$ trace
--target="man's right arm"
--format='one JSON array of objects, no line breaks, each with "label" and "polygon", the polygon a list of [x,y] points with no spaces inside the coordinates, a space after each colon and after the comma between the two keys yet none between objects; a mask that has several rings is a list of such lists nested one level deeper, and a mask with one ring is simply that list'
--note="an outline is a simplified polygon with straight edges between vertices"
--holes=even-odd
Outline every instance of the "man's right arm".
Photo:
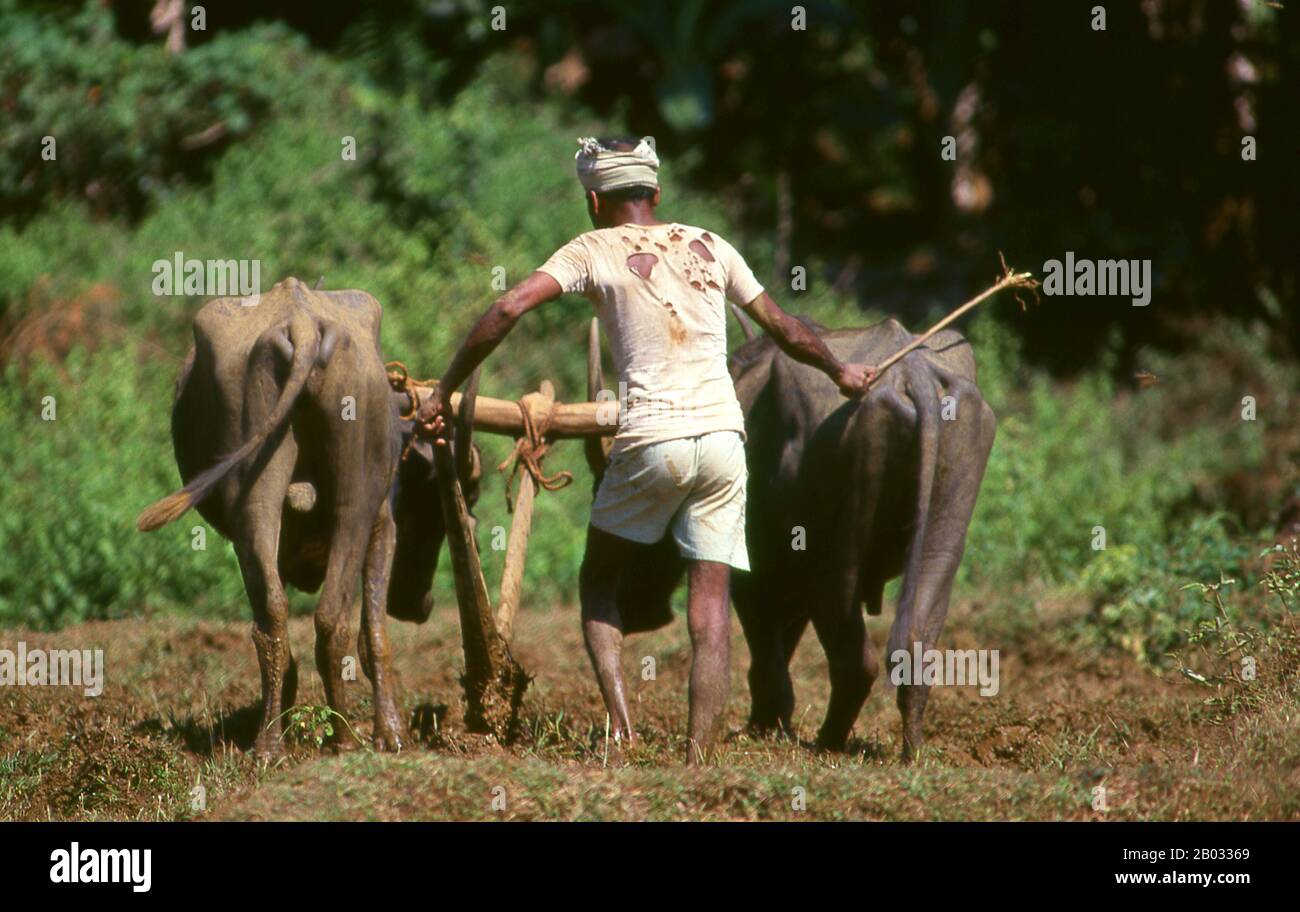
[{"label": "man's right arm", "polygon": [[835,382],[843,394],[850,397],[863,395],[876,373],[875,368],[863,364],[840,362],[818,335],[804,323],[781,309],[767,293],[763,292],[744,308],[787,355],[800,362],[820,369]]}]

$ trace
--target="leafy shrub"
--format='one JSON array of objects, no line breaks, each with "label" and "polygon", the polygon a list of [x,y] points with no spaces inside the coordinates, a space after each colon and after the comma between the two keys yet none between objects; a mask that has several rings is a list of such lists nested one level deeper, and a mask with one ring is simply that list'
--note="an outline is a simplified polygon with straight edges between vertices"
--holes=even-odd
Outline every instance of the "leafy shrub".
[{"label": "leafy shrub", "polygon": [[[304,40],[282,24],[262,25],[239,32],[223,32],[175,57],[167,56],[159,42],[136,46],[117,37],[110,5],[89,2],[78,9],[35,7],[12,0],[0,0],[0,20],[4,21],[5,52],[0,55],[0,106],[6,111],[5,128],[0,135],[0,203],[19,211],[37,212],[46,200],[68,197],[86,198],[94,210],[137,215],[178,187],[205,179],[210,166],[232,142],[250,134],[276,106],[292,105],[321,78],[321,65],[308,53]],[[55,138],[57,157],[52,163],[41,159],[43,137]]]},{"label": "leafy shrub", "polygon": [[1238,568],[1249,550],[1228,536],[1223,516],[1204,516],[1195,518],[1187,528],[1176,533],[1173,541],[1157,541],[1143,547],[1127,543],[1100,552],[1087,564],[1077,580],[1077,589],[1089,599],[1094,610],[1082,635],[1101,645],[1118,647],[1144,661],[1161,664],[1170,652],[1186,642],[1186,629],[1212,617],[1214,607],[1187,589],[1186,580],[1212,578],[1224,568]]},{"label": "leafy shrub", "polygon": [[[20,384],[17,366],[8,366],[0,392],[0,462],[6,466],[6,483],[0,487],[0,537],[4,554],[0,564],[0,624],[50,628],[89,619],[111,618],[172,605],[199,613],[236,614],[244,602],[238,569],[230,548],[194,513],[148,538],[135,531],[134,518],[142,506],[177,484],[167,421],[174,365],[143,360],[130,348],[115,347],[91,354],[79,348],[59,366],[38,359],[25,382]],[[192,548],[195,526],[205,529],[206,551]],[[54,420],[43,420],[43,413],[52,403]]]},{"label": "leafy shrub", "polygon": [[1108,549],[1128,545],[1148,553],[1178,539],[1184,522],[1180,507],[1193,498],[1202,479],[1257,465],[1262,455],[1261,435],[1230,413],[1217,422],[1186,420],[1165,440],[1155,429],[1172,408],[1168,399],[1179,394],[1175,382],[1138,393],[1118,390],[1105,372],[1090,373],[1069,384],[1054,384],[1044,375],[1023,369],[1014,339],[1000,322],[986,317],[974,322],[971,333],[980,367],[980,386],[999,417],[998,432],[969,534],[963,580],[988,587],[997,581],[1029,579],[1063,582],[1075,579],[1098,555],[1092,546],[1098,526],[1104,531]]},{"label": "leafy shrub", "polygon": [[[1297,670],[1300,666],[1300,630],[1295,626],[1295,603],[1300,590],[1300,544],[1293,540],[1289,545],[1278,544],[1264,553],[1275,560],[1262,576],[1263,589],[1278,601],[1260,600],[1258,588],[1242,593],[1236,581],[1221,576],[1219,582],[1194,582],[1183,588],[1197,593],[1205,605],[1198,618],[1184,631],[1180,645],[1186,645],[1170,654],[1183,678],[1211,691],[1198,710],[1216,724],[1221,724],[1239,711],[1293,700],[1297,694]],[[1242,606],[1239,594],[1257,599]]]}]

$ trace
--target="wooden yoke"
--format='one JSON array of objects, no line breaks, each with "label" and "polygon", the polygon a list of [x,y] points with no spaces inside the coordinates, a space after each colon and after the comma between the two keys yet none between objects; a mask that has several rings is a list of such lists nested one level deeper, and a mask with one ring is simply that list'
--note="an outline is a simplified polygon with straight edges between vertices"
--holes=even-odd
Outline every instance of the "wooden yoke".
[{"label": "wooden yoke", "polygon": [[[616,420],[602,423],[599,418],[617,404],[591,402],[569,403],[558,402],[540,393],[529,393],[519,401],[504,400],[478,395],[474,409],[473,426],[475,430],[517,437],[524,433],[523,419],[520,413],[520,402],[527,408],[535,424],[544,427],[548,414],[551,421],[546,435],[552,439],[573,439],[594,436],[613,436],[618,429]],[[423,403],[432,394],[432,387],[414,385],[413,390]],[[454,416],[459,414],[463,396],[454,392],[451,397],[451,409]]]}]

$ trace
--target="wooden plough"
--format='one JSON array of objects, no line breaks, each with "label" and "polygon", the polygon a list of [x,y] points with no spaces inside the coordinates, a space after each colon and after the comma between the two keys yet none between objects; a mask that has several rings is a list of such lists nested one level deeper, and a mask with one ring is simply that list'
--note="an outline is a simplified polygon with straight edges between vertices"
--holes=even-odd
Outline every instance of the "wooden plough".
[{"label": "wooden plough", "polygon": [[[531,678],[511,653],[514,623],[520,602],[526,554],[538,487],[556,489],[573,478],[568,472],[548,477],[541,472],[541,461],[553,440],[580,438],[596,441],[616,433],[617,421],[601,421],[605,403],[564,403],[556,400],[552,382],[543,380],[538,391],[514,402],[477,395],[478,370],[463,393],[453,393],[449,399],[455,427],[451,446],[433,446],[448,548],[452,564],[465,659],[465,673],[462,679],[466,702],[465,720],[468,730],[495,735],[503,743],[513,737],[522,698]],[[474,529],[461,482],[473,460],[470,448],[473,430],[513,436],[517,447],[502,469],[516,463],[507,483],[507,503],[513,479],[518,479],[500,589],[495,613],[484,576]],[[410,380],[403,371],[389,371],[393,386],[410,394],[413,408],[432,394],[435,388],[424,382]],[[595,349],[596,374],[589,378],[589,389],[599,376],[599,348]],[[591,339],[598,338],[594,319]]]}]

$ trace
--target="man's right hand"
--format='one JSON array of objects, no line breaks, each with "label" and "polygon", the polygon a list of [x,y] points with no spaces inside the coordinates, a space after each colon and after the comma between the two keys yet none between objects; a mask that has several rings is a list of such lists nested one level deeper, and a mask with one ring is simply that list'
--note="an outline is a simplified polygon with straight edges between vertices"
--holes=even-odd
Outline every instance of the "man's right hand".
[{"label": "man's right hand", "polygon": [[866,394],[870,385],[877,375],[877,368],[863,363],[843,363],[835,380],[836,384],[843,395],[849,398],[857,398]]},{"label": "man's right hand", "polygon": [[421,405],[414,419],[422,435],[432,438],[436,444],[446,445],[451,436],[450,414],[440,389],[436,387]]}]

